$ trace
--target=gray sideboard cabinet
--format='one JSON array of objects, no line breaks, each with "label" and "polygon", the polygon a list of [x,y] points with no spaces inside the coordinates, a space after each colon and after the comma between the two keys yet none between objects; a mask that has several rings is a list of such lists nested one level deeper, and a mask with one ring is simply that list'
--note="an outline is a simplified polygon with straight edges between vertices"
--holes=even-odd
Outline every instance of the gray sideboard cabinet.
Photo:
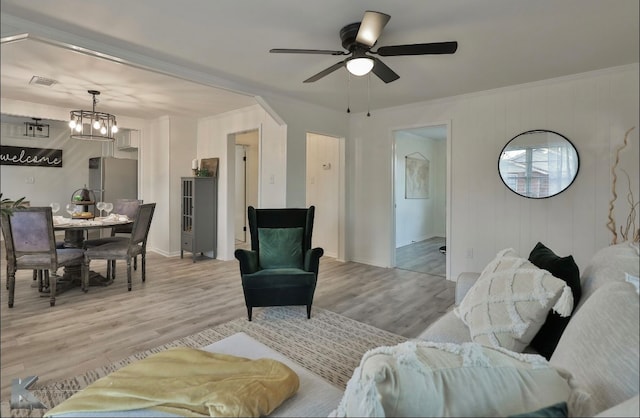
[{"label": "gray sideboard cabinet", "polygon": [[194,264],[198,254],[204,255],[205,252],[213,252],[214,259],[217,251],[217,177],[181,177],[182,184],[181,191],[182,196],[181,211],[181,259],[184,255],[184,251],[191,252]]}]

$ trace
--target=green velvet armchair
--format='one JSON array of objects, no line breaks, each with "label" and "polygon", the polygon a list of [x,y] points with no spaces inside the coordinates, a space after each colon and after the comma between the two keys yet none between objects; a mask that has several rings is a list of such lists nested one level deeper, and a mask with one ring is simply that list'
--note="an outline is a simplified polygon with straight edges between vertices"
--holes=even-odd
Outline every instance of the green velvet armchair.
[{"label": "green velvet armchair", "polygon": [[306,305],[308,319],[311,315],[311,308],[316,285],[320,258],[324,252],[322,248],[311,248],[313,224],[315,209],[314,205],[308,208],[257,209],[251,206],[248,209],[248,217],[251,240],[251,250],[237,249],[234,256],[239,260],[242,283],[249,321],[252,321],[252,307]]}]

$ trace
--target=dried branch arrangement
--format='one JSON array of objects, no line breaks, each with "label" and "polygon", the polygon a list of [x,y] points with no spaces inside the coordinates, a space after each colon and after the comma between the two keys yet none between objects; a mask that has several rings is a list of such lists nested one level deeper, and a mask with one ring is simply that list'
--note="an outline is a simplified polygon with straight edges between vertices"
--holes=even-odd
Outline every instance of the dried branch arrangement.
[{"label": "dried branch arrangement", "polygon": [[[628,190],[627,195],[627,202],[630,208],[624,227],[621,224],[619,231],[622,242],[627,241],[631,241],[636,242],[640,241],[640,228],[636,227],[636,216],[640,202],[635,200],[631,186],[630,177],[626,171],[621,170],[627,179]],[[616,157],[613,165],[611,169],[612,179],[612,198],[609,203],[608,221],[606,225],[608,230],[612,232],[613,237],[611,243],[613,245],[618,243],[618,233],[614,216],[615,202],[618,196],[616,190],[617,178],[616,169],[619,163],[620,157],[620,153],[628,144],[628,140],[629,134],[636,128],[632,126],[625,134],[623,143],[616,151]]]}]

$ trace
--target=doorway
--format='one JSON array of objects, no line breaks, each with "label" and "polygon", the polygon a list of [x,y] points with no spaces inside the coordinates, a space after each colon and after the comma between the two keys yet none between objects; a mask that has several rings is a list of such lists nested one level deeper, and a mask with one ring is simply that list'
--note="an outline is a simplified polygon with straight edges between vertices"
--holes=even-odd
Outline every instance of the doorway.
[{"label": "doorway", "polygon": [[447,124],[435,125],[394,131],[394,223],[395,227],[394,264],[396,268],[414,271],[447,278],[447,249],[448,144],[449,128]]},{"label": "doorway", "polygon": [[235,134],[235,211],[234,215],[235,247],[248,249],[250,246],[250,241],[248,233],[248,227],[247,208],[250,206],[258,207],[258,197],[259,149],[258,145],[259,141],[259,129],[248,131]]},{"label": "doorway", "polygon": [[307,132],[306,141],[306,203],[307,207],[312,205],[316,206],[313,233],[313,247],[323,247],[326,256],[338,258],[344,257],[339,251],[342,232],[340,226],[343,185],[341,153],[341,138]]}]

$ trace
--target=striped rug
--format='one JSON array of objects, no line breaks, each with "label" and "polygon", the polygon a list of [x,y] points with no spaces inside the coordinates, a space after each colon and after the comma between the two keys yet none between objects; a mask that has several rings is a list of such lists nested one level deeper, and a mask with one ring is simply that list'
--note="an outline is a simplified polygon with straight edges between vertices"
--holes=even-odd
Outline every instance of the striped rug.
[{"label": "striped rug", "polygon": [[[183,346],[198,348],[203,347],[239,332],[244,332],[254,338],[328,381],[339,387],[344,388],[364,353],[370,349],[383,345],[394,345],[407,340],[405,338],[320,308],[313,308],[311,320],[306,319],[306,307],[274,307],[255,310],[251,323],[245,318],[240,318],[131,356],[114,363],[92,370],[82,375],[56,382],[37,382],[30,390],[46,407],[51,408],[98,379],[132,362],[172,347]],[[3,402],[0,416],[27,417],[40,417],[47,410],[41,409],[10,409],[7,403]]]}]

